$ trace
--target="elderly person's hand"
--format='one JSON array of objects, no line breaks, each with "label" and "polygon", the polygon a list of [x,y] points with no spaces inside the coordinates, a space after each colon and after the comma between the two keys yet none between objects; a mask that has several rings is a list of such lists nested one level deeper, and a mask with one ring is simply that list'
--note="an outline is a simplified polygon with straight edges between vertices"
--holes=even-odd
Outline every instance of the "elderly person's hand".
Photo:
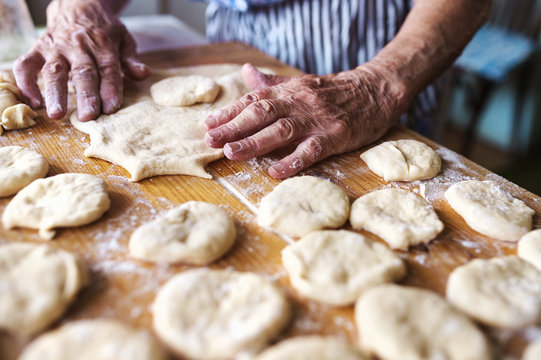
[{"label": "elderly person's hand", "polygon": [[70,70],[77,95],[78,113],[80,121],[95,119],[101,112],[109,114],[118,110],[122,103],[122,75],[124,70],[127,75],[135,79],[141,79],[148,76],[149,70],[136,57],[134,41],[115,14],[125,1],[121,0],[54,0],[47,9],[47,30],[29,53],[19,58],[14,65],[14,72],[18,86],[29,104],[36,109],[43,106],[43,99],[37,84],[38,75],[41,70],[43,76],[45,96],[45,103],[49,117],[56,119],[62,118],[66,114],[68,89],[67,84]]}]

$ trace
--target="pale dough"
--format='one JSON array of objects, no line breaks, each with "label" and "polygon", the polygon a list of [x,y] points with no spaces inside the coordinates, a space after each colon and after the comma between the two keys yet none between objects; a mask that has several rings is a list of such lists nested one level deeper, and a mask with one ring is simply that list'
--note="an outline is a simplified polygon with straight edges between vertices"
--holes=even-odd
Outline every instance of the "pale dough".
[{"label": "pale dough", "polygon": [[[35,125],[36,123],[34,120],[37,115],[28,105],[22,104],[18,104],[5,109],[2,115],[2,121],[0,124],[3,129],[8,130],[14,130],[27,128]],[[1,129],[0,132],[1,135]]]},{"label": "pale dough", "polygon": [[529,262],[541,271],[541,228],[533,231],[529,232],[522,237],[518,243],[517,253],[519,257]]},{"label": "pale dough", "polygon": [[13,83],[0,81],[0,116],[3,114],[4,110],[19,103],[18,99],[19,93],[17,86]]},{"label": "pale dough", "polygon": [[234,243],[236,235],[235,225],[226,211],[215,205],[203,202],[191,201],[171,210],[161,217],[140,227],[131,235],[129,245],[130,256],[148,261],[172,263],[181,262],[203,265],[211,262],[222,256]]},{"label": "pale dough", "polygon": [[485,181],[472,180],[461,182],[453,185],[444,193],[445,197],[451,206],[464,220],[472,229],[482,234],[499,240],[510,241],[517,241],[532,228],[532,217],[535,211],[530,208],[522,201],[513,197],[501,189],[492,181]]},{"label": "pale dough", "polygon": [[254,360],[368,360],[368,357],[364,356],[359,350],[339,340],[330,337],[314,336],[301,336],[285,340],[267,349],[257,356]]},{"label": "pale dough", "polygon": [[374,147],[362,153],[360,157],[374,173],[388,181],[410,181],[428,179],[432,178],[438,174],[441,168],[441,160],[438,154],[429,146],[419,141],[409,140],[404,140],[388,141]]},{"label": "pale dough", "polygon": [[167,358],[165,353],[153,338],[146,331],[137,330],[128,325],[115,320],[99,319],[81,320],[68,323],[53,331],[43,334],[27,346],[18,360],[144,360],[163,360]]},{"label": "pale dough", "polygon": [[535,324],[541,320],[541,272],[527,262],[515,256],[508,256],[503,258],[481,259],[476,259],[455,269],[448,278],[446,296],[453,305],[471,317],[485,324],[497,327],[508,328],[515,328]]},{"label": "pale dough", "polygon": [[47,174],[49,167],[47,160],[40,154],[32,150],[19,146],[6,146],[0,148],[0,197],[13,195],[36,179],[44,177]]},{"label": "pale dough", "polygon": [[406,190],[393,188],[389,188],[372,192],[362,196],[353,202],[350,217],[350,222],[354,229],[365,229],[377,235],[387,242],[393,249],[407,250],[409,246],[429,242],[433,239],[443,230],[444,226],[431,205],[422,198]]},{"label": "pale dough", "polygon": [[282,182],[271,192],[261,199],[257,220],[260,226],[268,227],[278,232],[293,236],[303,236],[310,232],[327,228],[339,228],[347,221],[350,207],[350,202],[347,193],[332,182],[311,176],[300,176],[288,179]]},{"label": "pale dough", "polygon": [[381,359],[390,360],[419,360],[434,359],[457,360],[487,360],[491,359],[489,344],[481,331],[465,316],[455,309],[440,296],[427,290],[393,285],[384,285],[369,290],[360,297],[355,306],[355,316],[361,348]]},{"label": "pale dough", "polygon": [[343,230],[338,231],[330,230],[311,232],[295,243],[286,247],[282,251],[282,263],[289,274],[292,285],[302,295],[318,301],[340,306],[346,306],[354,303],[363,292],[372,287],[397,280],[405,275],[406,269],[401,258],[383,245],[368,239],[359,234]]},{"label": "pale dough", "polygon": [[530,344],[529,344],[524,351],[521,360],[537,360],[541,359],[541,342],[535,342]]},{"label": "pale dough", "polygon": [[150,89],[151,94],[153,99],[157,104],[165,106],[189,106],[198,103],[211,103],[215,101],[220,91],[220,87],[212,78],[201,76],[176,76],[159,81],[153,84]]},{"label": "pale dough", "polygon": [[24,336],[31,336],[44,329],[60,317],[68,306],[74,299],[78,291],[87,282],[87,271],[80,261],[73,255],[65,251],[51,248],[45,245],[39,245],[27,243],[13,243],[0,246],[0,328]]},{"label": "pale dough", "polygon": [[202,268],[181,273],[173,277],[160,289],[152,306],[153,316],[153,326],[157,335],[168,347],[180,356],[192,359],[231,359],[251,354],[260,350],[270,340],[275,337],[288,322],[290,313],[289,304],[280,290],[271,283],[256,274],[222,270],[213,270]]},{"label": "pale dough", "polygon": [[56,233],[52,229],[58,227],[71,227],[85,225],[99,218],[109,208],[110,202],[106,190],[107,186],[105,182],[96,176],[85,174],[69,173],[36,180],[19,192],[5,208],[2,217],[3,226],[7,229],[11,229],[15,227],[22,227],[34,229],[39,229],[39,236],[50,241]]}]

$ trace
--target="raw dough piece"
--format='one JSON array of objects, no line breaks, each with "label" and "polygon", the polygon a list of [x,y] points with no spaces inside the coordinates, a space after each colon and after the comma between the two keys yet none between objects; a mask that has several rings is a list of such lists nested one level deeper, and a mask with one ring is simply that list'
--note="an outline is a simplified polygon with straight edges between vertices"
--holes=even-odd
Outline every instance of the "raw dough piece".
[{"label": "raw dough piece", "polygon": [[202,76],[177,76],[162,80],[152,85],[150,89],[153,100],[159,105],[176,107],[177,106],[189,106],[198,103],[210,103],[214,102],[220,91],[220,87],[213,79]]},{"label": "raw dough piece", "polygon": [[369,290],[360,297],[355,306],[355,316],[361,348],[386,360],[418,360],[435,359],[458,360],[488,360],[492,358],[490,352],[489,345],[482,332],[465,316],[456,310],[441,297],[436,294],[426,290],[393,285],[384,285]]},{"label": "raw dough piece", "polygon": [[507,241],[517,241],[532,228],[532,216],[536,212],[524,204],[526,203],[513,197],[499,188],[493,181],[485,181],[472,180],[465,181],[452,185],[444,194],[450,205],[465,221],[472,229],[484,235],[497,239]]},{"label": "raw dough piece", "polygon": [[522,237],[518,243],[517,253],[519,257],[529,262],[541,271],[541,228],[533,231],[529,232]]},{"label": "raw dough piece", "polygon": [[364,152],[360,156],[372,171],[387,181],[409,181],[429,179],[437,175],[441,168],[441,160],[438,154],[429,146],[419,141],[407,140],[387,141]]},{"label": "raw dough piece", "polygon": [[102,319],[82,320],[68,323],[55,330],[40,336],[26,347],[19,360],[143,360],[166,360],[165,353],[151,336],[144,331],[140,331],[118,321]]},{"label": "raw dough piece", "polygon": [[43,156],[32,150],[18,146],[6,146],[0,148],[0,197],[13,195],[36,179],[44,177],[47,173],[49,169],[47,161]]},{"label": "raw dough piece", "polygon": [[173,263],[178,262],[184,262],[201,265],[209,263],[219,258],[233,246],[236,235],[236,231],[234,223],[226,212],[218,206],[203,202],[191,201],[171,210],[163,216],[138,228],[131,236],[129,244],[130,253],[133,257],[149,261]]},{"label": "raw dough piece", "polygon": [[408,191],[402,189],[389,188],[372,192],[362,196],[353,202],[350,217],[350,223],[356,229],[365,229],[377,235],[387,242],[393,249],[407,250],[409,246],[429,242],[433,239],[443,230],[444,226],[431,205],[422,198]]},{"label": "raw dough piece", "polygon": [[309,233],[296,243],[288,246],[282,250],[282,261],[284,266],[289,274],[291,282],[295,289],[304,296],[323,302],[335,305],[342,306],[353,304],[362,293],[372,287],[397,280],[405,275],[406,270],[401,258],[383,245],[354,232],[326,230]]},{"label": "raw dough piece", "polygon": [[537,360],[541,359],[541,342],[535,342],[530,344],[529,344],[524,351],[524,352],[521,359],[524,360]]},{"label": "raw dough piece", "polygon": [[19,103],[18,99],[19,91],[16,85],[10,82],[0,82],[0,116],[3,114],[4,110]]},{"label": "raw dough piece", "polygon": [[60,317],[68,306],[74,299],[79,289],[87,282],[87,272],[81,262],[73,255],[62,250],[51,248],[45,245],[39,245],[27,243],[13,243],[0,246],[0,328],[24,336],[30,336],[42,330]]},{"label": "raw dough piece", "polygon": [[471,317],[485,324],[497,327],[508,328],[516,328],[537,323],[541,318],[541,272],[527,262],[515,256],[487,259],[476,259],[455,269],[448,278],[446,296],[453,305]]},{"label": "raw dough piece", "polygon": [[152,307],[154,329],[161,340],[180,356],[193,359],[230,359],[258,351],[270,340],[276,336],[289,320],[290,310],[286,299],[280,290],[266,280],[255,274],[202,268],[178,274],[168,281],[159,291]]},{"label": "raw dough piece", "polygon": [[0,124],[4,130],[9,130],[24,129],[35,125],[36,123],[34,120],[37,115],[28,105],[22,104],[18,104],[5,109],[2,115],[2,121]]},{"label": "raw dough piece", "polygon": [[331,337],[311,336],[301,336],[285,340],[263,351],[255,360],[366,360],[369,359],[358,350],[349,345]]},{"label": "raw dough piece", "polygon": [[260,226],[269,227],[279,232],[292,236],[304,236],[310,232],[327,228],[339,228],[347,221],[350,207],[350,203],[346,192],[332,182],[311,176],[300,176],[288,179],[280,183],[273,191],[261,199],[257,221]]},{"label": "raw dough piece", "polygon": [[109,208],[110,202],[106,190],[107,186],[105,182],[95,175],[70,173],[57,175],[52,177],[36,180],[19,192],[5,208],[2,218],[3,225],[7,230],[16,227],[23,227],[35,229],[39,229],[39,235],[44,239],[49,240],[53,238],[56,232],[51,229],[58,227],[71,227],[85,225],[99,218]]}]

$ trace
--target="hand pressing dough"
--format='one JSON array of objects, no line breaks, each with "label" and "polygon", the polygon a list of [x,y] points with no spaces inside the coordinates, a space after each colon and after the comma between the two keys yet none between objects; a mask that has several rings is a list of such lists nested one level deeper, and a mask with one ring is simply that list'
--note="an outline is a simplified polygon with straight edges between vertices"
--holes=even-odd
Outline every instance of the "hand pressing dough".
[{"label": "hand pressing dough", "polygon": [[350,203],[346,192],[332,182],[311,176],[300,176],[288,179],[282,182],[270,193],[263,197],[260,203],[257,220],[260,226],[272,228],[278,232],[293,236],[304,236],[310,232],[327,228],[339,228],[347,221],[350,207]]},{"label": "hand pressing dough", "polygon": [[13,243],[0,246],[0,328],[24,336],[32,336],[48,326],[60,317],[68,306],[74,299],[78,291],[87,282],[87,272],[81,262],[73,255],[62,250],[51,248],[45,245],[39,245],[27,243]]},{"label": "hand pressing dough", "polygon": [[82,320],[68,323],[55,330],[40,336],[26,347],[19,360],[147,360],[163,360],[167,358],[165,353],[149,334],[144,331],[139,331],[118,321],[102,319]]},{"label": "hand pressing dough", "polygon": [[[27,128],[35,125],[36,123],[34,120],[37,115],[28,105],[22,104],[18,104],[5,109],[2,115],[2,122],[0,123],[1,127],[5,130],[14,130]],[[0,128],[0,135],[2,131]]]},{"label": "hand pressing dough", "polygon": [[518,243],[517,253],[519,257],[529,262],[541,271],[541,228],[533,231],[529,232],[522,237]]},{"label": "hand pressing dough", "polygon": [[175,107],[178,106],[189,106],[198,103],[211,103],[215,101],[220,91],[220,87],[212,78],[201,76],[178,76],[162,80],[152,85],[150,90],[153,100],[159,105]]},{"label": "hand pressing dough", "polygon": [[532,228],[532,217],[535,211],[530,208],[523,202],[513,197],[501,189],[492,181],[484,181],[472,180],[470,181],[464,181],[453,185],[446,191],[444,195],[453,209],[459,214],[472,229],[482,234],[499,240],[508,241],[517,241]]},{"label": "hand pressing dough", "polygon": [[541,320],[541,272],[527,262],[515,256],[487,259],[476,259],[453,270],[448,278],[446,294],[447,298],[454,306],[473,318],[487,325],[504,328],[516,328],[537,323]]},{"label": "hand pressing dough", "polygon": [[266,280],[255,274],[202,268],[181,273],[173,277],[160,289],[152,306],[153,316],[153,326],[157,335],[170,349],[180,356],[191,359],[231,359],[257,352],[270,340],[276,336],[289,320],[290,310],[286,299],[280,290]]},{"label": "hand pressing dough", "polygon": [[393,285],[384,285],[369,290],[358,299],[355,308],[355,316],[361,348],[381,359],[390,360],[411,360],[434,359],[459,360],[489,360],[491,357],[489,345],[482,332],[465,316],[456,310],[438,295],[426,290]]},{"label": "hand pressing dough", "polygon": [[85,174],[70,173],[57,175],[52,177],[36,180],[19,192],[5,208],[2,218],[3,225],[7,230],[16,227],[23,227],[35,229],[39,229],[39,235],[44,239],[49,240],[53,238],[56,232],[51,229],[58,227],[71,227],[85,225],[99,218],[109,208],[110,202],[106,190],[107,186],[105,182],[96,176]]},{"label": "hand pressing dough", "polygon": [[409,181],[429,179],[437,175],[441,168],[441,160],[438,154],[434,150],[424,143],[414,140],[407,140],[387,141],[364,152],[360,156],[372,171],[387,181]]},{"label": "hand pressing dough", "polygon": [[365,229],[377,235],[387,242],[393,249],[407,250],[409,246],[429,242],[433,239],[443,230],[444,226],[431,205],[422,198],[406,190],[391,188],[372,192],[359,198],[353,202],[350,217],[350,222],[354,229]]},{"label": "hand pressing dough", "polygon": [[217,259],[230,249],[234,243],[236,235],[235,225],[227,213],[218,206],[203,202],[191,201],[171,210],[163,216],[138,228],[131,236],[129,244],[130,256],[149,261],[170,263],[183,262],[200,265],[209,263]]},{"label": "hand pressing dough", "polygon": [[0,148],[0,197],[13,195],[36,179],[46,176],[49,169],[47,161],[43,156],[32,150],[18,146],[6,146]]},{"label": "hand pressing dough", "polygon": [[530,344],[529,344],[524,351],[521,360],[537,360],[541,359],[541,342],[535,342]]},{"label": "hand pressing dough", "polygon": [[359,234],[343,230],[339,231],[328,230],[309,233],[296,243],[288,246],[282,250],[282,263],[289,274],[292,285],[302,295],[315,300],[339,306],[346,306],[354,303],[363,292],[372,287],[397,280],[404,276],[406,271],[405,266],[401,258],[383,245],[370,240]]}]

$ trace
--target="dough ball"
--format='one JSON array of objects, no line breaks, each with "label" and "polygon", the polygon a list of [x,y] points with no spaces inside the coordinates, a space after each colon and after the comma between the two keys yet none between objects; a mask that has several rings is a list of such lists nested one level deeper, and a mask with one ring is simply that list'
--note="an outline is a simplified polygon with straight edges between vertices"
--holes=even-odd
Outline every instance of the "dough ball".
[{"label": "dough ball", "polygon": [[268,281],[255,274],[221,270],[212,270],[204,268],[184,272],[173,277],[160,289],[152,307],[154,329],[161,340],[180,356],[192,359],[228,359],[256,352],[265,346],[267,342],[276,336],[289,320],[290,311],[288,303],[281,291]]},{"label": "dough ball", "polygon": [[209,263],[219,258],[233,246],[236,235],[236,231],[234,223],[226,212],[218,206],[203,202],[191,201],[171,210],[161,217],[140,227],[132,234],[129,244],[130,253],[133,257],[149,261],[170,263],[183,262],[202,265]]},{"label": "dough ball", "polygon": [[36,180],[19,192],[6,207],[2,216],[2,221],[5,228],[10,229],[17,227],[22,227],[34,229],[39,229],[40,237],[47,240],[52,239],[56,233],[52,229],[56,227],[69,227],[85,225],[101,217],[104,212],[109,208],[110,202],[106,190],[107,186],[105,182],[96,176],[85,174],[69,173]]},{"label": "dough ball", "polygon": [[458,267],[450,274],[447,284],[446,296],[453,305],[471,317],[487,325],[504,328],[516,328],[537,323],[541,318],[541,272],[527,262],[515,256],[487,259],[476,259],[464,265]]},{"label": "dough ball", "polygon": [[166,354],[146,331],[139,331],[118,321],[102,319],[82,320],[68,323],[53,331],[44,334],[28,345],[23,352],[19,360],[142,360],[166,360]]},{"label": "dough ball", "polygon": [[2,118],[1,126],[6,130],[11,130],[22,129],[30,127],[35,125],[37,123],[33,120],[38,116],[28,105],[22,104],[18,104],[13,106],[9,107],[3,111]]},{"label": "dough ball", "polygon": [[384,240],[394,249],[407,250],[409,246],[429,242],[433,239],[443,230],[444,226],[431,205],[422,198],[406,190],[391,188],[372,192],[362,196],[353,202],[350,217],[350,223],[356,229],[365,229],[377,235]]},{"label": "dough ball", "polygon": [[71,254],[65,251],[51,248],[47,246],[27,243],[13,243],[0,246],[0,328],[24,336],[31,336],[42,330],[59,318],[74,299],[78,291],[87,282],[87,271],[79,260]]},{"label": "dough ball", "polygon": [[517,241],[532,228],[532,217],[535,211],[530,208],[523,202],[513,197],[501,189],[492,181],[484,181],[472,180],[460,182],[451,186],[444,194],[450,205],[465,221],[472,229],[484,235],[497,239],[507,241]]},{"label": "dough ball", "polygon": [[278,232],[297,237],[303,236],[310,232],[327,228],[337,228],[342,226],[347,220],[349,214],[350,202],[346,192],[332,182],[311,176],[301,176],[288,179],[280,183],[273,191],[262,198],[259,209],[257,221],[260,226],[272,228]]},{"label": "dough ball", "polygon": [[425,290],[394,285],[384,285],[369,290],[358,299],[355,308],[355,318],[361,348],[381,359],[394,360],[435,359],[458,360],[488,360],[492,358],[490,353],[489,344],[481,331],[465,316],[456,310],[441,297],[435,293]]},{"label": "dough ball", "polygon": [[331,337],[311,336],[301,336],[285,340],[263,351],[255,360],[347,360],[366,360],[369,358],[364,355],[360,351],[349,345]]},{"label": "dough ball", "polygon": [[419,141],[407,140],[387,141],[364,152],[360,156],[362,159],[374,173],[388,181],[409,181],[429,179],[437,175],[441,168],[441,160],[438,154],[429,146]]},{"label": "dough ball", "polygon": [[309,233],[297,242],[282,249],[282,263],[289,274],[292,285],[302,295],[315,300],[339,306],[346,306],[352,304],[363,292],[372,287],[397,280],[405,275],[406,270],[401,258],[383,245],[370,240],[359,234],[343,230],[339,231],[328,230]]},{"label": "dough ball", "polygon": [[529,262],[541,271],[541,228],[533,231],[529,232],[522,237],[518,243],[517,253],[519,257]]},{"label": "dough ball", "polygon": [[541,342],[535,342],[530,344],[529,344],[524,351],[521,360],[537,360],[541,359]]},{"label": "dough ball", "polygon": [[157,104],[165,106],[187,106],[199,103],[211,103],[215,101],[220,91],[220,86],[212,79],[207,77],[194,75],[195,76],[179,76],[167,78],[152,85],[150,89],[152,98]]},{"label": "dough ball", "polygon": [[0,148],[0,196],[6,196],[13,195],[36,179],[46,176],[49,169],[48,161],[40,154],[32,150],[19,146],[6,146]]},{"label": "dough ball", "polygon": [[17,87],[14,83],[8,82],[4,82],[0,81],[0,116],[3,114],[4,110],[19,103],[18,98],[20,93]]}]

